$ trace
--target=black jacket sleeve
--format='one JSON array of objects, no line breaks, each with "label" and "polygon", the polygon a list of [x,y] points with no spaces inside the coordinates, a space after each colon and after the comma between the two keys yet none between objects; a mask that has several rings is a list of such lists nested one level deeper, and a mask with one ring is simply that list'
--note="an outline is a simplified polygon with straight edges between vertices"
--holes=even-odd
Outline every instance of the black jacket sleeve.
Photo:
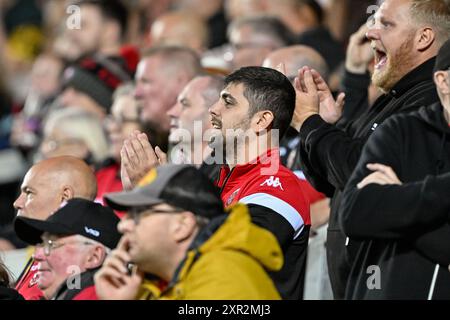
[{"label": "black jacket sleeve", "polygon": [[436,176],[427,176],[423,180],[415,182],[407,182],[402,185],[385,185],[371,184],[361,189],[357,189],[357,184],[372,172],[365,167],[369,163],[380,163],[391,167],[402,181],[402,143],[401,132],[394,117],[387,121],[377,129],[367,142],[360,160],[344,192],[343,201],[339,210],[340,222],[345,234],[350,237],[357,239],[371,238],[382,239],[415,239],[429,230],[436,229],[447,223],[450,210],[450,198],[448,194],[450,187],[450,172]]},{"label": "black jacket sleeve", "polygon": [[360,75],[352,73],[346,70],[344,73],[342,81],[342,89],[346,94],[345,105],[343,109],[343,113],[341,119],[337,122],[338,127],[344,127],[361,115],[361,113],[369,108],[368,94],[368,90],[371,81],[370,76],[368,73]]},{"label": "black jacket sleeve", "polygon": [[420,236],[414,241],[414,245],[417,250],[425,256],[434,262],[447,267],[450,265],[450,224],[447,223],[437,229],[426,233]]},{"label": "black jacket sleeve", "polygon": [[261,227],[270,231],[276,237],[281,248],[285,252],[287,247],[292,243],[294,236],[294,229],[288,221],[282,216],[278,213],[266,207],[258,205],[253,204],[249,204],[248,206],[251,217],[253,223]]},{"label": "black jacket sleeve", "polygon": [[358,139],[350,137],[347,133],[333,125],[327,124],[319,115],[315,115],[308,118],[302,126],[300,133],[301,140],[300,149],[302,164],[302,168],[309,181],[318,191],[325,192],[329,186],[324,183],[324,180],[335,188],[343,190],[358,161],[365,142],[363,139]]},{"label": "black jacket sleeve", "polygon": [[368,74],[360,75],[351,73],[346,71],[343,78],[342,84],[342,88],[346,94],[346,99],[342,118],[338,122],[336,126],[328,124],[319,116],[313,116],[306,120],[300,131],[301,141],[299,153],[301,161],[301,168],[308,180],[314,187],[317,190],[325,194],[329,197],[333,196],[334,190],[336,188],[343,190],[359,158],[362,147],[364,142],[350,138],[345,132],[344,129],[363,112],[368,110],[368,88],[370,84],[370,78]]}]

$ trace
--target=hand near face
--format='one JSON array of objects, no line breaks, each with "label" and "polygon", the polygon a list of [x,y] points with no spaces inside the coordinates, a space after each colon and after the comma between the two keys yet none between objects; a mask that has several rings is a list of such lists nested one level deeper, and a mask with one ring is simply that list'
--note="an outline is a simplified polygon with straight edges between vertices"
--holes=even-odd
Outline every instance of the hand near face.
[{"label": "hand near face", "polygon": [[366,35],[368,28],[365,23],[358,31],[351,36],[347,50],[346,61],[346,69],[350,72],[357,74],[364,74],[367,72],[369,64],[374,58],[374,53],[371,47],[370,41],[367,39]]},{"label": "hand near face", "polygon": [[402,185],[402,183],[399,179],[396,174],[391,167],[380,164],[367,164],[367,168],[372,171],[375,171],[369,175],[360,182],[357,186],[358,189],[361,189],[365,187],[370,184],[387,185]]},{"label": "hand near face", "polygon": [[341,118],[343,110],[344,104],[345,94],[341,92],[335,100],[327,84],[320,74],[316,70],[312,69],[311,71],[317,90],[319,97],[320,104],[319,111],[320,115],[324,121],[330,124],[334,124]]},{"label": "hand near face", "polygon": [[294,87],[296,91],[296,105],[293,118],[291,124],[297,131],[299,131],[305,120],[311,116],[319,113],[319,102],[320,104],[318,89],[316,84],[314,81],[313,75],[309,67],[303,67],[298,71],[298,76],[295,80]]},{"label": "hand near face", "polygon": [[121,179],[124,190],[130,190],[134,188],[147,172],[156,167],[167,162],[166,154],[161,151],[159,147],[153,149],[146,134],[135,131],[124,142],[121,152]]},{"label": "hand near face", "polygon": [[123,236],[117,247],[105,261],[101,269],[96,274],[94,278],[97,297],[101,300],[132,300],[136,298],[140,285],[143,280],[143,274],[134,268],[130,276],[127,266],[131,260],[129,255],[126,250],[126,241]]}]

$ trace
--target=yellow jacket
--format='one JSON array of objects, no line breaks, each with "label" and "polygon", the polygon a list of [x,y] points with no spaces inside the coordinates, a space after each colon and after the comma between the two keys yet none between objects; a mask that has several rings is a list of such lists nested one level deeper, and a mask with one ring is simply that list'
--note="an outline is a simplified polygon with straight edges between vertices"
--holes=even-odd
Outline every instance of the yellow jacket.
[{"label": "yellow jacket", "polygon": [[265,269],[272,271],[277,271],[281,269],[283,262],[282,251],[275,237],[268,231],[253,224],[246,205],[238,204],[231,208],[231,212],[209,239],[190,250],[178,270],[168,289],[161,293],[150,283],[143,283],[139,297],[145,299],[152,298],[182,300],[271,300],[280,299],[280,296]]}]

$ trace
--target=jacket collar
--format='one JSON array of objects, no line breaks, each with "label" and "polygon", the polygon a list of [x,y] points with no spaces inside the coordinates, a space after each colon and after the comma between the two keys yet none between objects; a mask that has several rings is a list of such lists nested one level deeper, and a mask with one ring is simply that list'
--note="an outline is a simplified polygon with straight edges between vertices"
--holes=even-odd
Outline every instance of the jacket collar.
[{"label": "jacket collar", "polygon": [[[233,170],[239,176],[248,172],[258,166],[269,167],[273,161],[281,162],[280,157],[279,148],[274,148],[268,150],[264,153],[260,155],[255,159],[245,164],[241,165],[236,165]],[[229,172],[230,170],[229,165],[224,165],[226,171]]]},{"label": "jacket collar", "polygon": [[429,81],[432,76],[436,58],[433,57],[420,65],[411,71],[407,74],[393,87],[388,94],[389,95],[395,98],[397,98],[404,94],[405,92],[419,83],[425,81]]}]

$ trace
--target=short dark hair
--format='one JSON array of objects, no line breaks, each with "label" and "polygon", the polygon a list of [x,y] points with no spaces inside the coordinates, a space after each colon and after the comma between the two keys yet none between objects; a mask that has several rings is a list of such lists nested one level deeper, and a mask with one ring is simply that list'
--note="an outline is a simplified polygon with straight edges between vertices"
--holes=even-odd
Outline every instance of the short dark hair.
[{"label": "short dark hair", "polygon": [[212,217],[219,216],[225,213],[223,203],[218,189],[201,171],[194,167],[189,167],[175,175],[167,184],[161,194],[161,198],[168,199],[177,199],[177,207],[186,210],[192,211],[195,215],[199,215],[205,217]]},{"label": "short dark hair", "polygon": [[119,25],[121,29],[121,37],[124,38],[126,34],[128,26],[128,14],[129,12],[127,6],[124,5],[122,1],[118,0],[79,0],[75,2],[75,5],[81,6],[84,5],[91,5],[95,6],[99,8],[102,15],[105,19],[110,20],[116,21]]},{"label": "short dark hair", "polygon": [[251,117],[256,113],[263,110],[268,110],[272,112],[274,116],[273,124],[271,129],[278,129],[280,134],[280,139],[284,135],[291,123],[295,107],[295,100],[296,94],[292,85],[287,77],[274,69],[262,67],[243,67],[226,77],[225,82],[225,86],[232,84],[244,84],[244,95],[248,101],[250,107],[249,116]]}]

